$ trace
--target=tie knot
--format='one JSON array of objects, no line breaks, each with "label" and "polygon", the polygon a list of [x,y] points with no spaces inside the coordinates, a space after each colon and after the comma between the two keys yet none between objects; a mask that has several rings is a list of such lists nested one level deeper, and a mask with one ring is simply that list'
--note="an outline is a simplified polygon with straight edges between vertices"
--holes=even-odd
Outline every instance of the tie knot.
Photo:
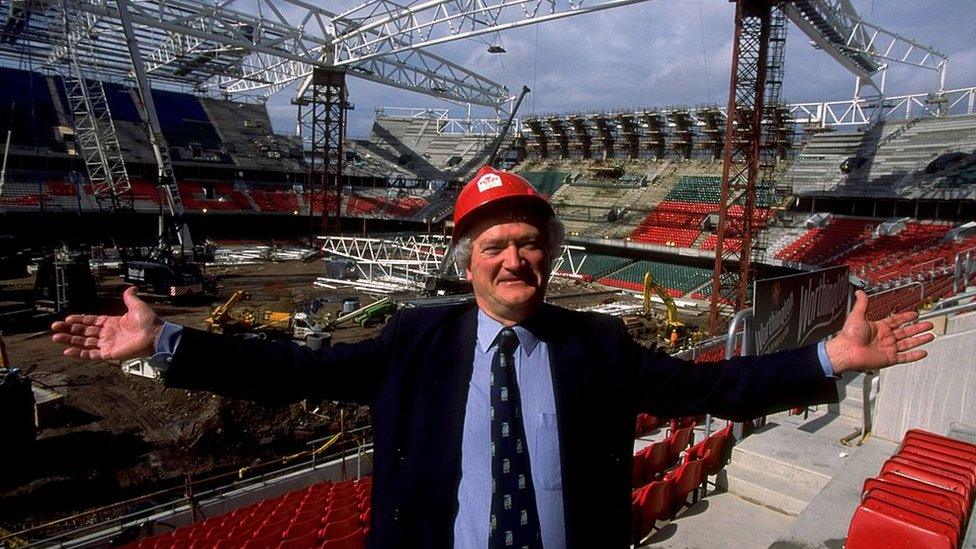
[{"label": "tie knot", "polygon": [[498,349],[500,352],[511,355],[519,344],[518,336],[512,328],[507,327],[502,329],[497,337]]}]

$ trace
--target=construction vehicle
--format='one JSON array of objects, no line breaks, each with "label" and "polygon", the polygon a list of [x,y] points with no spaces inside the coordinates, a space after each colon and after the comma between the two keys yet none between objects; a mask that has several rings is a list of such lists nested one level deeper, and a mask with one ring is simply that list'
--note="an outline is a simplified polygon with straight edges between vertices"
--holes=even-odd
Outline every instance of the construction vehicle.
[{"label": "construction vehicle", "polygon": [[[653,281],[652,273],[646,272],[644,277],[643,290],[643,304],[640,314],[624,317],[623,321],[633,335],[640,336],[648,336],[665,342],[669,349],[677,349],[686,341],[690,334],[688,327],[678,319],[676,305],[673,298],[668,294],[667,289]],[[655,293],[664,304],[666,311],[663,319],[656,315],[653,306],[653,297]]]},{"label": "construction vehicle", "polygon": [[213,309],[209,317],[205,321],[208,327],[208,331],[220,331],[226,323],[228,323],[231,319],[229,312],[238,302],[246,300],[250,298],[250,294],[242,290],[236,290],[226,302]]},{"label": "construction vehicle", "polygon": [[252,308],[242,308],[234,314],[230,314],[235,305],[250,298],[250,294],[242,290],[238,290],[223,304],[213,309],[210,316],[205,320],[209,331],[228,334],[253,333],[268,337],[287,337],[298,340],[307,340],[309,335],[319,335],[327,332],[329,325],[328,319],[304,312],[293,313],[281,311],[267,310],[260,312]]},{"label": "construction vehicle", "polygon": [[292,339],[306,341],[310,335],[318,335],[326,333],[329,325],[317,317],[303,312],[295,313],[290,313],[275,311],[266,311],[260,325],[254,327],[251,331],[258,333],[272,336],[279,335],[284,335]]}]

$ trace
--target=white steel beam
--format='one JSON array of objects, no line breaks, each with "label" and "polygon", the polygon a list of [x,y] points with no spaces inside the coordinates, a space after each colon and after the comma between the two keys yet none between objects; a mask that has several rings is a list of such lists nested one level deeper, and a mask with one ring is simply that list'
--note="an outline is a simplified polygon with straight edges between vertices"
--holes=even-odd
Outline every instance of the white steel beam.
[{"label": "white steel beam", "polygon": [[334,52],[336,65],[344,65],[393,53],[397,53],[519,27],[643,2],[648,0],[505,0],[430,0],[414,4],[403,5],[390,0],[371,0],[337,16],[333,21],[335,26]]}]

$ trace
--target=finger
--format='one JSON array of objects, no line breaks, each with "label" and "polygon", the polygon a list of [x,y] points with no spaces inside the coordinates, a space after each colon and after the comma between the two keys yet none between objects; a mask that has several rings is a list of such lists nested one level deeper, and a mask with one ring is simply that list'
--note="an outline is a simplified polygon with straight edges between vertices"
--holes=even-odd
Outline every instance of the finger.
[{"label": "finger", "polygon": [[906,311],[899,313],[893,314],[885,319],[883,320],[893,329],[897,328],[902,325],[915,320],[919,317],[917,311]]},{"label": "finger", "polygon": [[141,299],[137,297],[138,291],[135,286],[129,286],[123,293],[123,301],[128,310],[131,310],[136,307],[145,306],[145,303]]},{"label": "finger", "polygon": [[895,337],[898,339],[902,339],[932,330],[934,326],[931,322],[923,321],[897,329],[893,332]]},{"label": "finger", "polygon": [[74,324],[95,325],[101,317],[97,315],[70,315],[65,318],[65,323],[70,324]]},{"label": "finger", "polygon": [[927,356],[927,352],[923,350],[917,350],[913,351],[904,353],[900,353],[896,355],[896,364],[902,364],[917,361],[922,359]]},{"label": "finger", "polygon": [[69,331],[69,324],[63,321],[57,321],[52,323],[50,329],[54,332]]},{"label": "finger", "polygon": [[923,333],[925,334],[902,340],[897,343],[896,348],[899,352],[908,350],[923,344],[930,342],[934,339],[934,335],[930,333]]},{"label": "finger", "polygon": [[69,345],[77,347],[90,348],[98,348],[98,338],[91,337],[77,336],[70,336],[70,340],[68,343]]},{"label": "finger", "polygon": [[56,343],[67,345],[71,345],[71,338],[74,337],[67,333],[57,333],[52,336],[52,341]]},{"label": "finger", "polygon": [[88,326],[80,324],[75,324],[70,326],[70,333],[74,335],[96,336],[100,333],[102,328],[98,326]]},{"label": "finger", "polygon": [[97,360],[101,359],[103,355],[100,351],[96,349],[90,350],[82,350],[79,354],[80,358],[92,360]]},{"label": "finger", "polygon": [[855,292],[855,303],[850,312],[850,316],[863,318],[866,314],[868,303],[868,297],[866,293],[860,289]]}]

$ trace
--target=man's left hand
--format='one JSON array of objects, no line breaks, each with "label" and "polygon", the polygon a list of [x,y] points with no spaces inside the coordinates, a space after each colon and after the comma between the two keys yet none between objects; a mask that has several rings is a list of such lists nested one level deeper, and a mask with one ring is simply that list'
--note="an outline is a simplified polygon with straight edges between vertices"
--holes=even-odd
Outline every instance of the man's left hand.
[{"label": "man's left hand", "polygon": [[928,356],[925,350],[911,350],[934,339],[934,334],[928,333],[934,326],[928,321],[916,322],[919,313],[913,311],[898,313],[879,321],[868,321],[865,316],[869,301],[866,293],[858,289],[855,294],[855,303],[842,329],[837,336],[826,343],[826,350],[836,375],[849,370],[857,371],[877,370],[897,364],[913,362]]}]

